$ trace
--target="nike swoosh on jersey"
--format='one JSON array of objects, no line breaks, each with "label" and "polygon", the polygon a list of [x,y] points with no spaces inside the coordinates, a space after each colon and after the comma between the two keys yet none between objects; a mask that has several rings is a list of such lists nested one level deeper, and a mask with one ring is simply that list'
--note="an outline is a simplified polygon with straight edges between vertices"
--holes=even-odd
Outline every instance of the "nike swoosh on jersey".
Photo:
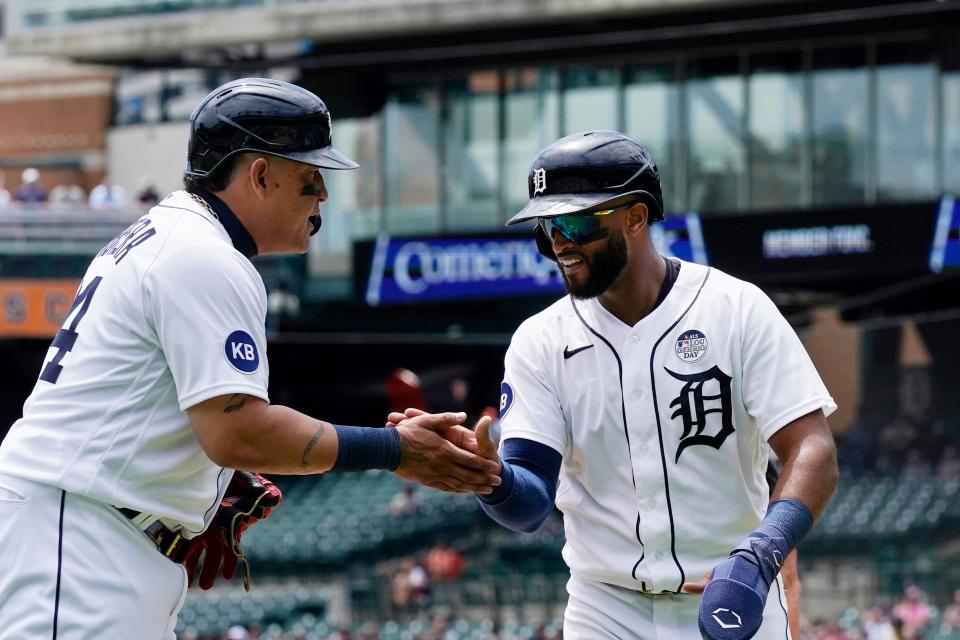
[{"label": "nike swoosh on jersey", "polygon": [[566,346],[563,352],[564,359],[568,359],[574,355],[580,352],[593,347],[593,343],[585,346],[570,350],[569,346]]}]

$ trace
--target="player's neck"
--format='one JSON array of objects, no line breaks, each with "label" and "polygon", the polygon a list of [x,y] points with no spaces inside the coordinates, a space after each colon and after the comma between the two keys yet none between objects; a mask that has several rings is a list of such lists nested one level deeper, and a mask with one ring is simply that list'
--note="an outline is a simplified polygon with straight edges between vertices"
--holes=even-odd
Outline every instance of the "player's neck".
[{"label": "player's neck", "polygon": [[664,259],[650,246],[629,262],[614,283],[597,298],[603,307],[625,324],[632,327],[649,314],[655,306],[667,272]]}]

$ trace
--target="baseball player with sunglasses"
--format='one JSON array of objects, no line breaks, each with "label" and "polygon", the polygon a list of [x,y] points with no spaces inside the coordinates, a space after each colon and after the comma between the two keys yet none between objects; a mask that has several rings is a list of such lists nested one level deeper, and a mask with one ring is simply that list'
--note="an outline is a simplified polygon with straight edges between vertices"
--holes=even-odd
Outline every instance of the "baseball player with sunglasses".
[{"label": "baseball player with sunglasses", "polygon": [[[506,356],[500,403],[501,446],[498,452],[489,436],[489,418],[479,420],[471,448],[502,464],[502,485],[480,498],[484,510],[496,521],[516,531],[534,532],[555,505],[563,512],[566,541],[563,556],[571,571],[563,636],[569,640],[634,639],[782,640],[790,637],[780,566],[822,513],[839,478],[835,448],[825,417],[837,408],[797,336],[768,297],[755,286],[709,267],[659,255],[651,242],[649,226],[664,217],[658,169],[647,149],[621,133],[591,130],[558,140],[540,152],[529,170],[529,204],[507,223],[536,222],[534,232],[541,254],[558,262],[569,295],[522,323],[514,335]],[[765,477],[770,446],[785,465],[771,497]],[[390,415],[397,424],[419,412]]]}]

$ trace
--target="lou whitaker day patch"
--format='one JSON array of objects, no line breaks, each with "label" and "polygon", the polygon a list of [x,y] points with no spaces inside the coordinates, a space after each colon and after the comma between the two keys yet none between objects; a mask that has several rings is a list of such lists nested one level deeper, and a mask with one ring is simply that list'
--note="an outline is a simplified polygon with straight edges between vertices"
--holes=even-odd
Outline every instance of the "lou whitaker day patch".
[{"label": "lou whitaker day patch", "polygon": [[252,337],[246,332],[242,330],[238,330],[231,333],[227,338],[225,344],[225,354],[229,362],[234,368],[243,373],[248,374],[255,372],[258,368],[259,364],[259,354],[255,343]]}]

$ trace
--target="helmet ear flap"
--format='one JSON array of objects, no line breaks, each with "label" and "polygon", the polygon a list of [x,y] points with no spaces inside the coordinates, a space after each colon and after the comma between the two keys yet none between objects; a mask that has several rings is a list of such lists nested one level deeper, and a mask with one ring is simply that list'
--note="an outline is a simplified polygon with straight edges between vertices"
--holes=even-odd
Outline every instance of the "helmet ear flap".
[{"label": "helmet ear flap", "polygon": [[556,256],[552,248],[552,240],[549,238],[538,223],[535,228],[534,232],[536,244],[540,254],[552,261],[556,262],[557,260]]},{"label": "helmet ear flap", "polygon": [[661,203],[658,200],[653,194],[647,193],[646,195],[640,198],[640,201],[647,205],[649,212],[649,216],[648,223],[654,223],[664,220],[664,216]]}]

